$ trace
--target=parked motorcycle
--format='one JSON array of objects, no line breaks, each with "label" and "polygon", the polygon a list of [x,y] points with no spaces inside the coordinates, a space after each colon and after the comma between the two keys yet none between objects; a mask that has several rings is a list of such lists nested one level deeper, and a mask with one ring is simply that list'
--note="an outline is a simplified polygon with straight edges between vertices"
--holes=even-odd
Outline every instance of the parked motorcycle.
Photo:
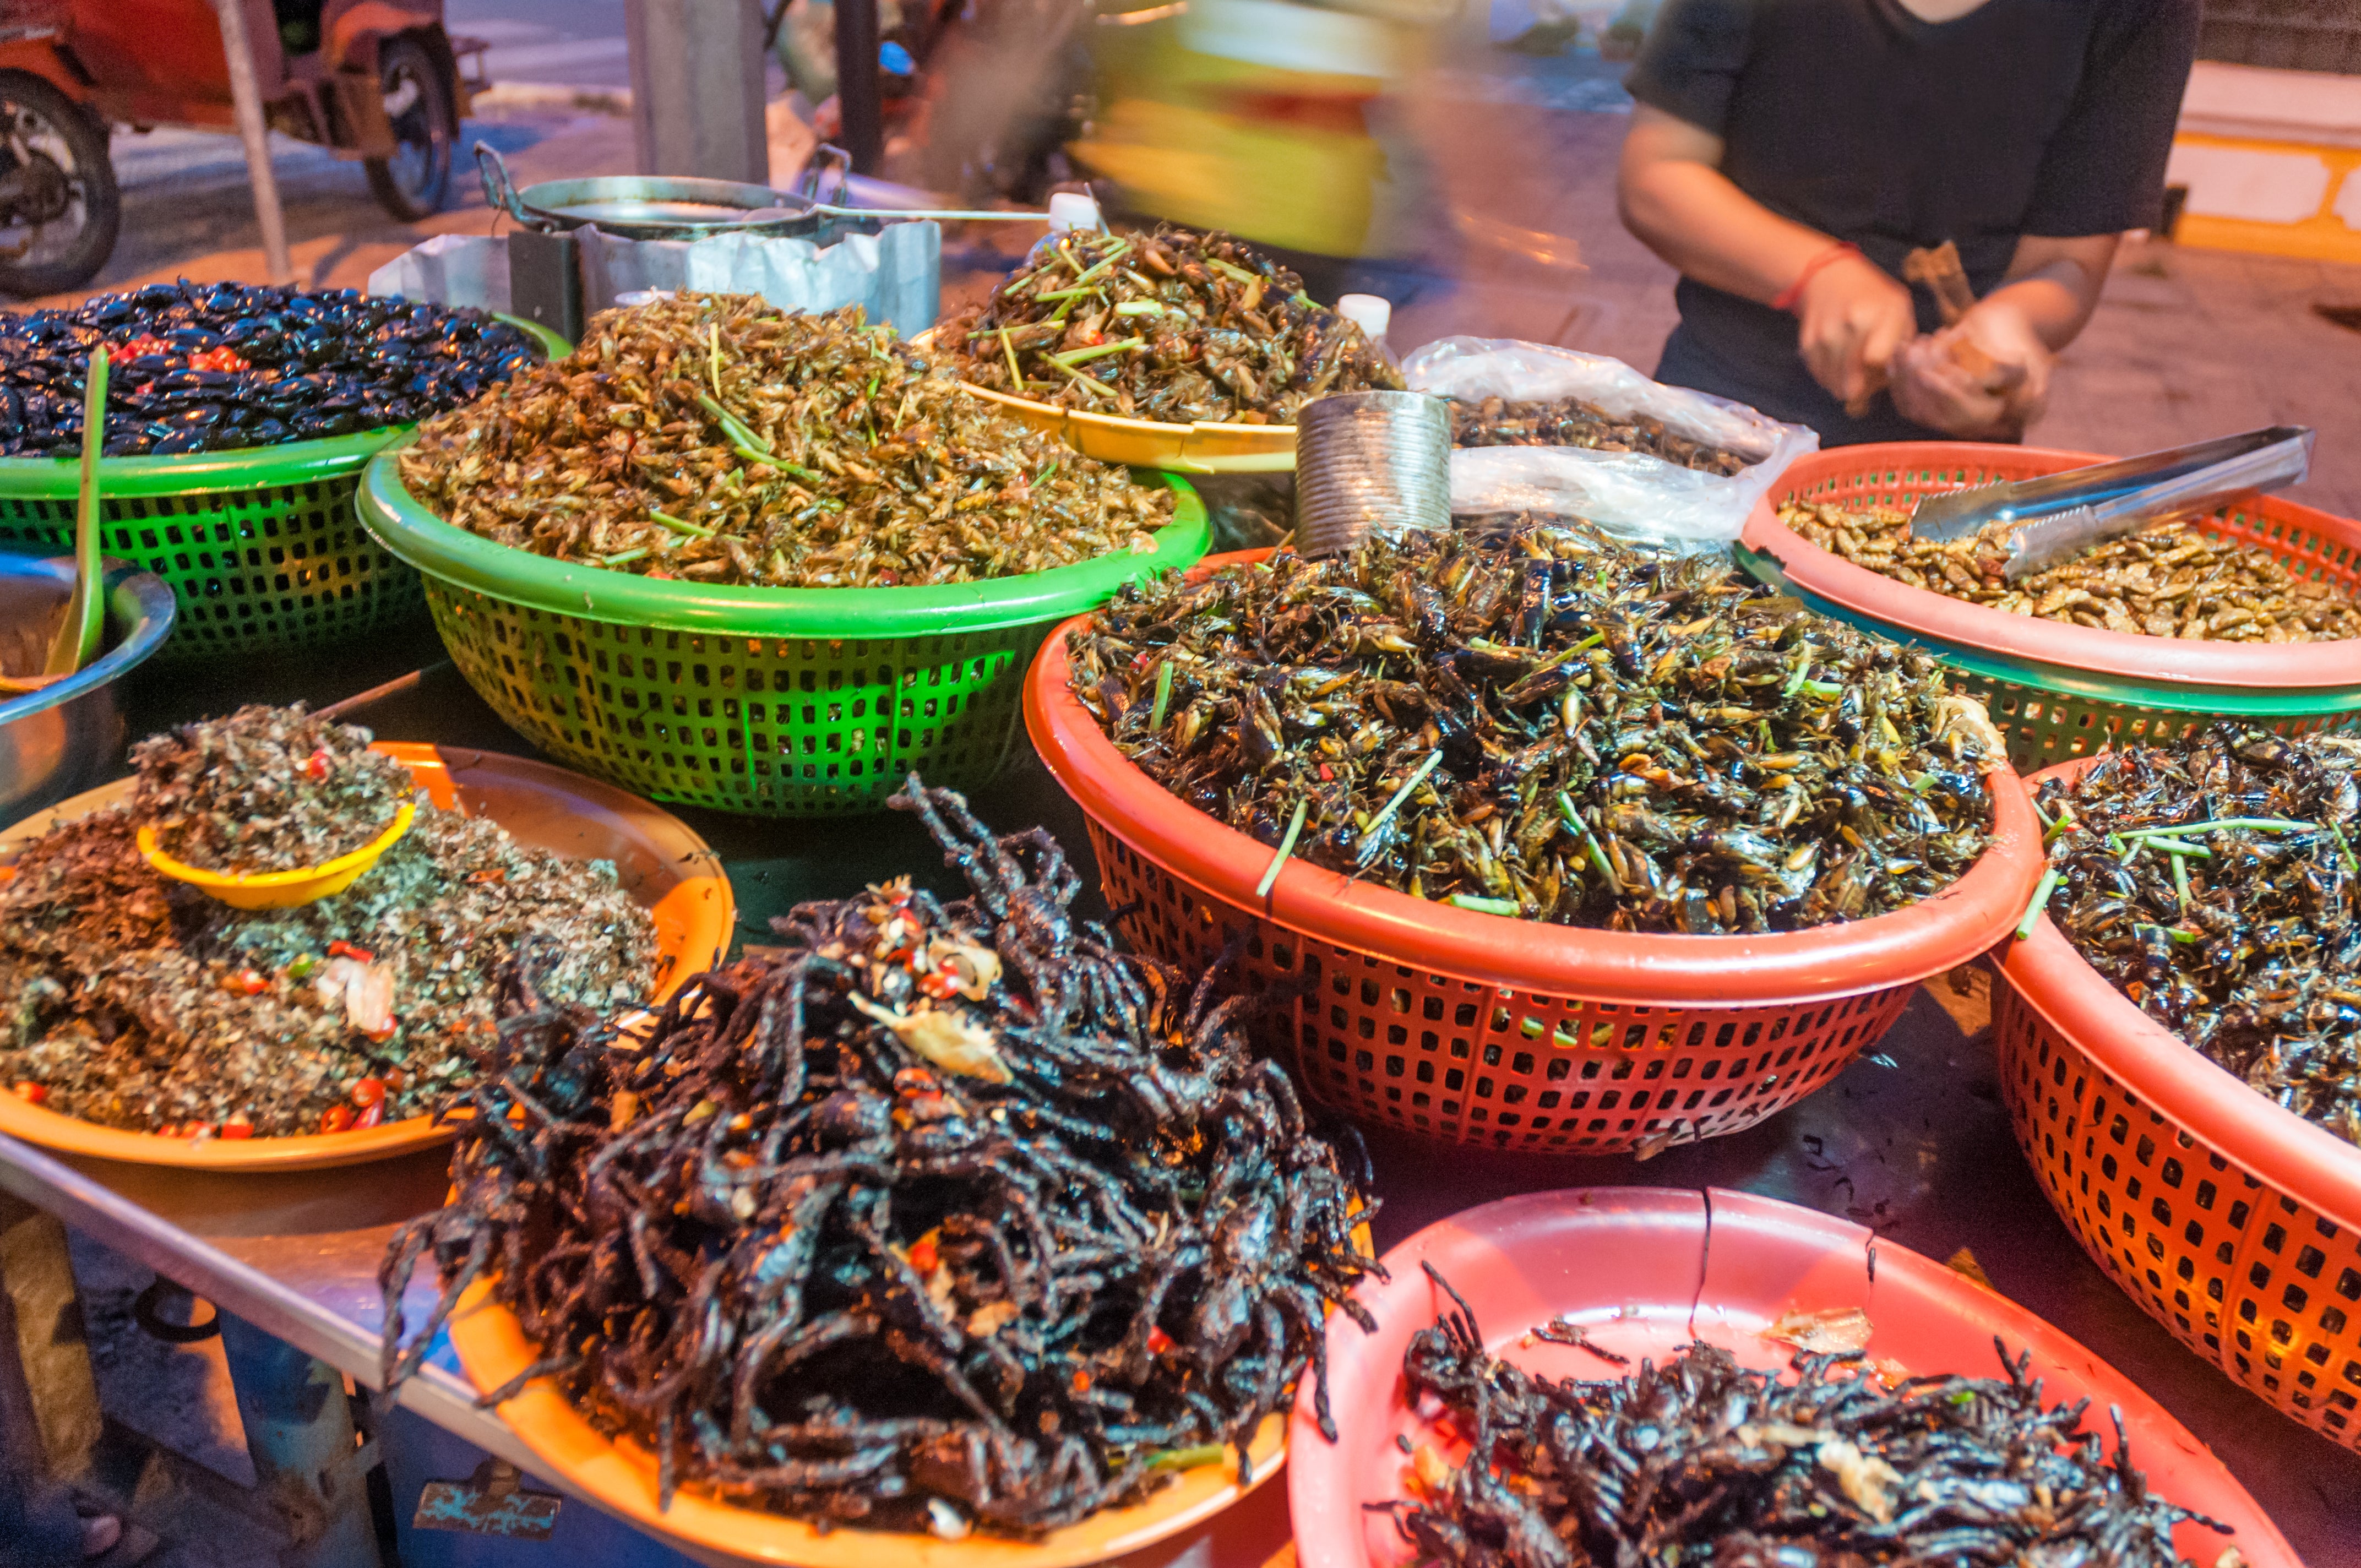
[{"label": "parked motorcycle", "polygon": [[[230,130],[236,119],[217,14],[209,0],[0,0],[0,292],[33,296],[80,288],[106,264],[120,231],[120,196],[107,148],[113,126],[147,130],[160,125]],[[440,209],[448,194],[453,148],[472,88],[458,62],[486,46],[445,33],[442,0],[241,0],[269,126],[363,164],[375,200],[394,218],[413,222]]]}]

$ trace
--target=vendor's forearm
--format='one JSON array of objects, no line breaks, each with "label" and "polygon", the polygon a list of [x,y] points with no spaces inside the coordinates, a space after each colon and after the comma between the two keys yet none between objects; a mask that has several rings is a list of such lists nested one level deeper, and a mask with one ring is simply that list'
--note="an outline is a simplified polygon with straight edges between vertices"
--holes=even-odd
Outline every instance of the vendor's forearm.
[{"label": "vendor's forearm", "polygon": [[2022,313],[2051,352],[2060,351],[2079,334],[2096,305],[2116,246],[2116,236],[2102,236],[2064,241],[2029,236],[2022,240],[2006,281],[1989,297],[2004,299]]},{"label": "vendor's forearm", "polygon": [[1619,194],[1625,225],[1654,252],[1684,274],[1713,287],[1767,304],[1795,282],[1808,264],[1835,242],[1827,235],[1777,215],[1750,198],[1717,170],[1699,163],[1668,160],[1627,171]]}]

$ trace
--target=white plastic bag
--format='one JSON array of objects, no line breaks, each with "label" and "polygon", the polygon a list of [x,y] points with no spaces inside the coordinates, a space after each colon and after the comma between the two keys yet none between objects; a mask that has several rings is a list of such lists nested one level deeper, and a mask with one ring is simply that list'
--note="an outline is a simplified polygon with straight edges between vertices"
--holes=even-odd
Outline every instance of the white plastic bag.
[{"label": "white plastic bag", "polygon": [[1411,355],[1401,367],[1411,389],[1471,401],[1493,396],[1529,402],[1577,397],[1613,417],[1652,416],[1679,435],[1746,456],[1751,465],[1732,477],[1703,473],[1640,453],[1609,453],[1575,447],[1500,446],[1454,450],[1452,456],[1453,512],[1539,511],[1579,516],[1636,539],[1686,548],[1723,545],[1739,538],[1752,508],[1794,460],[1819,445],[1817,432],[1770,419],[1750,408],[1707,393],[1657,384],[1619,360],[1533,343],[1459,336],[1432,342]]}]

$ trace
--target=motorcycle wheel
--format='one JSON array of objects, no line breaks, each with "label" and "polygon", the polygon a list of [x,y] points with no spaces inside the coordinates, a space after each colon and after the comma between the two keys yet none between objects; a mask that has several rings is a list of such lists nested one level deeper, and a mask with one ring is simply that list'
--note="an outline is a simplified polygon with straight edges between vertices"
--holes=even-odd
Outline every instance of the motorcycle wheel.
[{"label": "motorcycle wheel", "polygon": [[366,160],[365,165],[373,196],[386,212],[398,220],[411,223],[429,216],[443,207],[450,184],[453,147],[448,87],[432,55],[413,38],[390,39],[379,49],[381,89],[398,148],[390,159]]},{"label": "motorcycle wheel", "polygon": [[24,298],[70,291],[82,286],[106,264],[117,241],[121,216],[120,195],[109,154],[107,130],[104,123],[37,75],[0,71],[0,185],[11,182],[21,170],[28,177],[12,201],[0,207],[0,291]]}]

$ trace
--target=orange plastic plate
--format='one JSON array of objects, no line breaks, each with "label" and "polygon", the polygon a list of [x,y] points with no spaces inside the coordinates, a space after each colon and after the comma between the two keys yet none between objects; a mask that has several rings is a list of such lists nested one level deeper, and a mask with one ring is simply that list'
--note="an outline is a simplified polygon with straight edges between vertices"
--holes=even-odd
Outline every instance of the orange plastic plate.
[{"label": "orange plastic plate", "polygon": [[[373,748],[404,763],[436,806],[493,819],[521,843],[577,861],[613,860],[624,890],[654,918],[660,957],[655,999],[666,998],[687,978],[719,961],[728,950],[735,918],[733,896],[719,858],[691,828],[666,811],[619,789],[544,763],[497,753],[422,744],[380,742]],[[98,1125],[30,1105],[14,1094],[0,1091],[0,1133],[64,1153],[125,1162],[218,1171],[278,1171],[345,1166],[391,1157],[451,1139],[455,1129],[424,1117],[342,1133],[230,1141],[170,1138]],[[133,782],[126,778],[82,795],[0,832],[0,860],[60,824],[119,803],[129,796]]]},{"label": "orange plastic plate", "polygon": [[[1603,1380],[1628,1372],[1575,1347],[1517,1344],[1525,1332],[1563,1315],[1611,1352],[1663,1362],[1693,1339],[1720,1344],[1752,1367],[1785,1367],[1794,1351],[1763,1333],[1785,1312],[1861,1308],[1872,1323],[1868,1354],[1921,1375],[2003,1376],[1993,1341],[2032,1354],[2030,1376],[2043,1379],[2045,1402],[2093,1401],[2084,1423],[2114,1442],[2105,1411],[2119,1407],[2134,1461],[2162,1497],[2228,1525],[2249,1568],[2300,1568],[2300,1562],[2260,1508],[2206,1447],[2128,1378],[2015,1302],[1859,1226],[1795,1205],[1741,1192],[1605,1188],[1532,1194],[1475,1208],[1422,1231],[1386,1255],[1389,1280],[1367,1280],[1357,1294],[1378,1324],[1366,1334],[1340,1314],[1329,1321],[1330,1395],[1339,1442],[1321,1438],[1303,1396],[1293,1417],[1290,1497],[1301,1568],[1391,1568],[1411,1559],[1389,1516],[1363,1506],[1405,1498],[1408,1459],[1394,1440],[1426,1441],[1426,1428],[1405,1400],[1401,1365],[1410,1339],[1449,1304],[1420,1266],[1430,1262],[1466,1299],[1491,1350],[1546,1376]],[[2176,1532],[2179,1555],[2202,1564],[2216,1561],[2224,1539],[2193,1523]]]},{"label": "orange plastic plate", "polygon": [[[1233,1458],[1188,1470],[1141,1505],[1104,1512],[1030,1543],[978,1535],[954,1541],[912,1533],[887,1534],[848,1528],[823,1533],[802,1521],[729,1503],[682,1486],[666,1510],[657,1508],[657,1460],[638,1444],[600,1434],[546,1378],[534,1380],[498,1412],[555,1477],[649,1532],[712,1552],[803,1568],[1078,1568],[1134,1552],[1187,1530],[1230,1507],[1275,1474],[1284,1461],[1288,1422],[1282,1411],[1266,1419],[1248,1449],[1255,1474],[1250,1486],[1239,1486]],[[450,1321],[449,1336],[466,1372],[480,1392],[497,1388],[541,1358],[513,1314],[489,1298],[490,1281],[479,1280],[464,1294]]]}]

